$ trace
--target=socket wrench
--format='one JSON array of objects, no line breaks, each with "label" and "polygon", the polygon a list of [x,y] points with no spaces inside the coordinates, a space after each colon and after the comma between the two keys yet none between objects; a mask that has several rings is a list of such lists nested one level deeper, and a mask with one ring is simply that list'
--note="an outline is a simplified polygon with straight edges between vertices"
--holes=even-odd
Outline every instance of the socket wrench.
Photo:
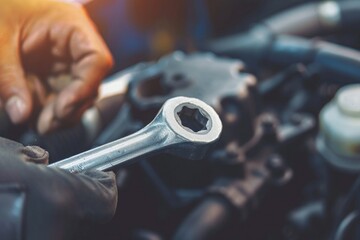
[{"label": "socket wrench", "polygon": [[163,106],[152,122],[142,129],[135,133],[115,141],[90,150],[49,165],[49,167],[56,167],[64,169],[74,173],[78,173],[90,170],[107,170],[117,166],[137,160],[143,156],[156,153],[160,151],[181,157],[191,159],[197,159],[202,158],[209,146],[219,138],[222,130],[222,124],[220,119],[215,110],[205,103],[195,98],[179,97],[175,97],[165,102]]}]

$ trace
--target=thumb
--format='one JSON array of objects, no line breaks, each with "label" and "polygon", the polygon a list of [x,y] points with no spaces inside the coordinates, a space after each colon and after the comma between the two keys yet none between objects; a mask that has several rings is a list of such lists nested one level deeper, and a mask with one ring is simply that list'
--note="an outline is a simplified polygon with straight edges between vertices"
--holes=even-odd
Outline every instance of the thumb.
[{"label": "thumb", "polygon": [[15,34],[8,31],[6,32],[0,30],[0,97],[2,104],[4,104],[6,111],[14,124],[22,123],[28,119],[30,115],[32,106],[31,95],[26,82],[25,76],[20,57],[19,35],[15,33]]}]

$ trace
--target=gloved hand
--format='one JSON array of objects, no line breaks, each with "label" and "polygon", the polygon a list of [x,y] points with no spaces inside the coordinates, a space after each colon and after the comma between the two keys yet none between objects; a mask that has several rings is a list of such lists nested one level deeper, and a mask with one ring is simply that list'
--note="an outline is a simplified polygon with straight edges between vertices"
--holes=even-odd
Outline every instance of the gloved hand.
[{"label": "gloved hand", "polygon": [[112,65],[112,59],[111,54],[82,7],[77,4],[51,0],[0,0],[0,98],[2,107],[6,110],[13,123],[18,124],[29,120],[31,114],[36,113],[32,117],[40,133],[46,133],[65,125],[71,124],[79,120],[81,115],[93,102],[97,94],[97,90],[100,82]]},{"label": "gloved hand", "polygon": [[117,192],[114,174],[95,171],[84,174],[72,174],[60,169],[53,169],[33,162],[46,162],[48,158],[47,152],[38,147],[25,147],[20,144],[0,137],[0,238],[10,240],[67,240],[74,239],[76,232],[82,224],[108,221],[114,214],[117,202]]}]

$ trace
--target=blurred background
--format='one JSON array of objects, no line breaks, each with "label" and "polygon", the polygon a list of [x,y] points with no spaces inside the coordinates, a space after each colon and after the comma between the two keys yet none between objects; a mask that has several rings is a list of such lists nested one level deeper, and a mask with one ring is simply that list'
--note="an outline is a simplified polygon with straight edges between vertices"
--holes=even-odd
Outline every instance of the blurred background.
[{"label": "blurred background", "polygon": [[257,22],[276,13],[293,6],[311,1],[305,0],[183,0],[149,0],[145,1],[139,0],[94,0],[87,4],[87,8],[92,18],[96,23],[101,33],[110,47],[116,61],[116,71],[139,62],[156,59],[175,50],[192,51],[197,49],[208,39],[233,34],[247,29]]},{"label": "blurred background", "polygon": [[[12,138],[28,145],[38,145],[50,151],[51,163],[129,135],[150,122],[166,100],[178,96],[196,97],[211,105],[218,113],[223,123],[223,133],[219,141],[200,162],[163,154],[146,157],[137,164],[115,168],[120,199],[114,220],[103,226],[90,226],[84,237],[77,239],[132,240],[221,240],[225,239],[268,240],[360,240],[360,234],[360,105],[360,33],[360,0],[322,1],[294,0],[94,0],[87,2],[85,6],[111,50],[116,64],[113,71],[101,86],[96,104],[83,115],[81,124],[48,136],[39,136],[36,132],[26,129],[16,135],[1,123],[0,128]],[[339,103],[339,97],[351,100]]]}]

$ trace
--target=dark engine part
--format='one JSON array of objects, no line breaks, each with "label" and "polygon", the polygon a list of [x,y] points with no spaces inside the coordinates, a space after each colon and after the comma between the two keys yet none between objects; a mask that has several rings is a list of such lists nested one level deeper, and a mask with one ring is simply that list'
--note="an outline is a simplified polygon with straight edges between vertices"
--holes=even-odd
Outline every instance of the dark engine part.
[{"label": "dark engine part", "polygon": [[133,75],[130,84],[128,93],[129,101],[132,106],[133,113],[136,117],[146,121],[157,111],[164,102],[170,98],[177,96],[195,97],[206,102],[216,109],[220,116],[225,126],[223,134],[227,141],[241,136],[243,142],[249,140],[254,133],[253,128],[253,123],[258,111],[258,97],[256,91],[256,78],[245,72],[244,64],[241,61],[232,59],[218,58],[211,54],[198,54],[186,55],[180,52],[176,52],[168,56],[164,57],[141,72]]}]

